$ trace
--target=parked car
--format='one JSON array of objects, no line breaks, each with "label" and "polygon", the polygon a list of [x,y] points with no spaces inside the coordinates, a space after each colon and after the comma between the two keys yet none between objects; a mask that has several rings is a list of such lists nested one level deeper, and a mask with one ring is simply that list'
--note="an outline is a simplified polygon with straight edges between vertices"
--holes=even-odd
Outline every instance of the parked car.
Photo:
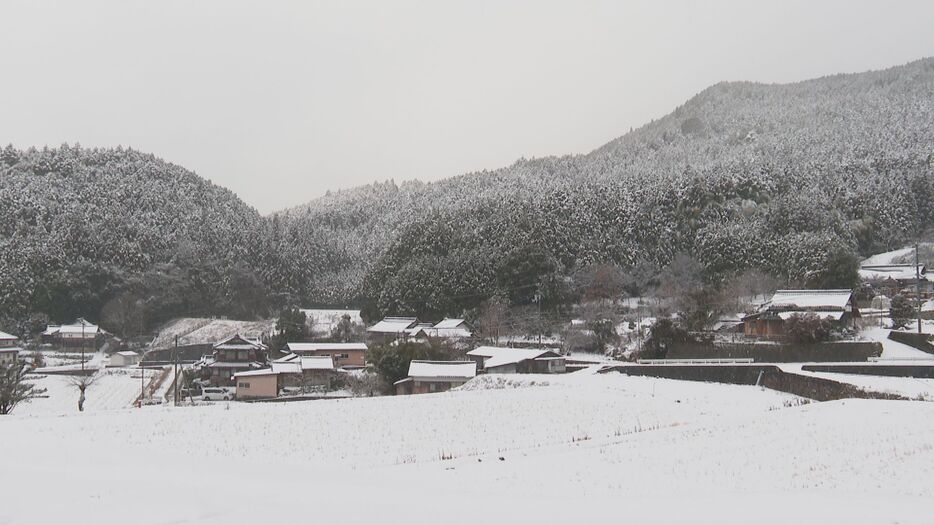
[{"label": "parked car", "polygon": [[207,387],[202,389],[202,394],[201,399],[204,401],[228,401],[234,399],[234,394],[227,389],[219,387]]}]

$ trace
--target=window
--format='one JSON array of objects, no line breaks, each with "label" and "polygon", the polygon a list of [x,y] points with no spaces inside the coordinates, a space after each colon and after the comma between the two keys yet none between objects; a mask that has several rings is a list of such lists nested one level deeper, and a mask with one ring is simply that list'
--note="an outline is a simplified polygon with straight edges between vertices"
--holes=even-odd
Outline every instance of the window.
[{"label": "window", "polygon": [[237,352],[237,359],[242,360],[246,360],[248,359],[248,355],[247,351],[243,350]]},{"label": "window", "polygon": [[238,385],[239,388],[243,388],[248,389],[250,388],[250,383],[248,382],[239,382]]},{"label": "window", "polygon": [[339,357],[342,359],[347,359],[349,358],[349,354],[345,353],[341,353]]}]

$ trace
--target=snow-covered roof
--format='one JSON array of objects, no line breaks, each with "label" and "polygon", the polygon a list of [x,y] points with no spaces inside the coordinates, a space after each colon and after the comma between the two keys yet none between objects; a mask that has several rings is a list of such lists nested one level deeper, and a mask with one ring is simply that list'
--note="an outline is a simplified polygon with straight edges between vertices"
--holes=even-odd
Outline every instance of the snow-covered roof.
[{"label": "snow-covered roof", "polygon": [[418,323],[404,331],[410,337],[417,337],[421,333],[427,336],[429,335],[433,325],[430,323]]},{"label": "snow-covered roof", "polygon": [[86,336],[94,336],[100,331],[99,326],[90,323],[82,318],[78,318],[73,324],[61,325],[48,325],[42,335],[66,334],[83,334]]},{"label": "snow-covered roof", "polygon": [[469,361],[430,361],[414,360],[410,362],[408,376],[421,379],[469,379],[476,376],[476,363]]},{"label": "snow-covered roof", "polygon": [[334,370],[334,363],[332,358],[328,356],[301,356],[300,361],[302,370]]},{"label": "snow-covered roof", "polygon": [[18,353],[22,351],[23,350],[19,347],[0,347],[0,353]]},{"label": "snow-covered roof", "polygon": [[484,357],[484,368],[491,368],[505,365],[514,364],[527,360],[540,358],[555,353],[551,350],[520,348],[482,346],[468,352],[467,355],[480,357]]},{"label": "snow-covered roof", "polygon": [[434,326],[433,328],[438,329],[452,329],[460,327],[466,323],[464,319],[459,319],[445,318]]},{"label": "snow-covered roof", "polygon": [[212,361],[205,364],[209,368],[229,368],[233,369],[240,368],[258,368],[262,366],[259,362],[234,362],[216,361]]},{"label": "snow-covered roof", "polygon": [[213,349],[232,350],[247,350],[254,349],[261,350],[266,348],[264,345],[256,341],[245,338],[239,334],[235,334],[235,335],[214,345]]},{"label": "snow-covered roof", "polygon": [[864,280],[891,279],[902,281],[914,281],[919,273],[924,279],[926,272],[926,267],[922,264],[888,264],[864,265],[859,268],[859,277]]},{"label": "snow-covered roof", "polygon": [[845,310],[852,296],[852,291],[848,289],[836,289],[832,290],[779,290],[774,293],[770,301],[762,306],[761,310],[819,310],[824,311]]},{"label": "snow-covered roof", "polygon": [[417,318],[401,317],[387,317],[367,329],[368,332],[379,333],[402,333],[417,324]]},{"label": "snow-covered roof", "polygon": [[367,345],[363,343],[287,343],[286,348],[291,352],[305,352],[328,351],[338,352],[341,351],[367,351]]},{"label": "snow-covered roof", "polygon": [[[812,314],[824,319],[830,319],[838,322],[842,317],[844,313],[843,311],[809,311],[805,314]],[[801,315],[803,312],[788,311],[783,312],[779,312],[778,315],[782,320],[787,320],[794,315]]]},{"label": "snow-covered roof", "polygon": [[124,357],[137,357],[140,355],[139,354],[133,351],[121,351],[116,353],[116,354]]},{"label": "snow-covered roof", "polygon": [[16,340],[20,339],[18,337],[5,332],[0,331],[0,340]]},{"label": "snow-covered roof", "polygon": [[329,356],[302,356],[293,353],[281,358],[274,360],[272,363],[273,370],[279,370],[283,373],[299,373],[304,370],[334,370],[334,365],[333,358]]},{"label": "snow-covered roof", "polygon": [[297,374],[302,372],[301,362],[296,360],[294,361],[282,362],[281,360],[277,360],[271,363],[271,370],[276,373],[288,373]]},{"label": "snow-covered roof", "polygon": [[234,376],[235,378],[256,376],[260,376],[275,375],[276,373],[270,368],[265,369],[255,370],[235,373]]}]

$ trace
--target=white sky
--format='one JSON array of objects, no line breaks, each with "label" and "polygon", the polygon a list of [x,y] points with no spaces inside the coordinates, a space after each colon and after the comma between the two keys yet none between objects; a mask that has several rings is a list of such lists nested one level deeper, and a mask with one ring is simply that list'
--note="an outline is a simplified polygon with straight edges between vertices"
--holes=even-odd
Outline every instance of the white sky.
[{"label": "white sky", "polygon": [[667,113],[704,88],[721,80],[795,81],[833,73],[885,68],[934,54],[934,2],[779,1],[629,2],[462,1],[390,2],[150,1],[70,1],[3,0],[0,6],[0,142],[22,147],[81,142],[84,146],[131,146],[178,164],[231,189],[264,213],[303,203],[327,191],[391,178],[433,180],[475,170],[505,166],[518,158],[589,151],[631,129]]}]

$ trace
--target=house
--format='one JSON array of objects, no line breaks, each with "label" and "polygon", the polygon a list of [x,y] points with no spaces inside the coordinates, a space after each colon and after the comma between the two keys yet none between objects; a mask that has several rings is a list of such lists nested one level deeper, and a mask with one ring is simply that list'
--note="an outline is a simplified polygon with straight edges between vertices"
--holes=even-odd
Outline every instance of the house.
[{"label": "house", "polygon": [[282,387],[280,374],[269,368],[235,373],[234,376],[236,387],[236,398],[239,400],[252,399],[273,398],[277,397]]},{"label": "house", "polygon": [[443,392],[462,385],[476,376],[476,364],[472,361],[432,361],[412,360],[409,366],[408,377],[394,383],[396,395],[419,394],[426,393]]},{"label": "house", "polygon": [[16,363],[18,360],[19,353],[21,349],[17,347],[4,347],[0,349],[0,366],[4,367]]},{"label": "house", "polygon": [[73,324],[63,325],[47,325],[46,329],[41,335],[43,343],[55,345],[60,347],[98,349],[103,342],[105,332],[96,325],[90,323],[82,318],[78,318]]},{"label": "house", "polygon": [[926,266],[922,264],[864,264],[860,266],[859,275],[862,281],[869,284],[875,292],[891,296],[901,293],[906,287],[910,293],[914,294],[916,290],[915,286],[919,284],[922,293],[931,291],[931,278],[926,273]]},{"label": "house", "polygon": [[136,366],[140,361],[140,356],[138,353],[131,351],[121,351],[113,354],[110,358],[110,366],[116,367]]},{"label": "house", "polygon": [[566,360],[564,356],[552,350],[521,348],[482,346],[467,352],[468,358],[474,361],[480,370],[486,373],[530,373],[541,374],[562,373],[566,372]]},{"label": "house", "polygon": [[17,362],[19,358],[19,354],[22,350],[19,345],[19,339],[17,336],[4,332],[0,331],[0,366],[6,366]]},{"label": "house", "polygon": [[330,356],[306,355],[290,354],[282,358],[274,360],[271,364],[272,371],[281,375],[280,386],[299,387],[304,391],[325,389],[330,387],[335,378],[341,373],[335,365],[334,358]]},{"label": "house", "polygon": [[456,319],[446,318],[438,323],[433,325],[429,323],[419,323],[408,331],[409,338],[424,341],[442,339],[454,339],[471,338],[473,335],[473,330],[464,319]]},{"label": "house", "polygon": [[367,336],[373,341],[377,343],[388,343],[400,339],[406,339],[409,335],[407,331],[419,324],[417,318],[411,317],[386,317],[381,321],[372,326],[367,329]]},{"label": "house", "polygon": [[213,386],[231,386],[234,382],[234,377],[236,373],[254,370],[262,368],[267,359],[266,354],[266,346],[255,340],[248,339],[237,334],[214,345],[212,355],[204,358],[201,363],[204,374]]},{"label": "house", "polygon": [[367,349],[367,345],[363,343],[287,343],[283,349],[284,352],[294,354],[301,356],[321,356],[333,358],[335,367],[344,369],[361,368],[365,367],[365,356]]},{"label": "house", "polygon": [[422,343],[426,343],[430,342],[429,330],[433,327],[432,323],[417,323],[413,326],[405,331],[405,339],[409,341]]},{"label": "house", "polygon": [[780,290],[775,292],[770,300],[762,305],[757,312],[743,318],[743,334],[751,337],[780,338],[785,336],[785,322],[794,315],[814,314],[822,318],[829,319],[842,326],[860,314],[850,289],[837,289],[835,290]]}]

